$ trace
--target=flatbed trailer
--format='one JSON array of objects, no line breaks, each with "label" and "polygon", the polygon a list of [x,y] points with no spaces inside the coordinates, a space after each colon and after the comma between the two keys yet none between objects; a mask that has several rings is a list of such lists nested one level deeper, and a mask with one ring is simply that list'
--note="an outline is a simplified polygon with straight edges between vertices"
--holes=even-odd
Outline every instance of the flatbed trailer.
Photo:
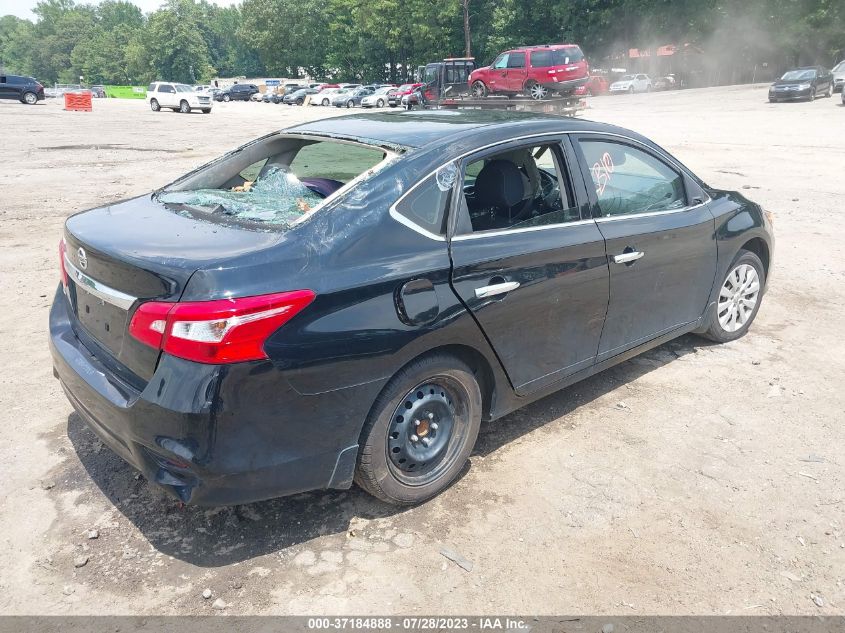
[{"label": "flatbed trailer", "polygon": [[483,109],[513,111],[537,112],[567,116],[576,116],[579,111],[586,108],[586,100],[580,97],[552,97],[547,99],[537,100],[527,97],[488,96],[484,98],[463,97],[444,99],[437,102],[425,103],[423,107],[430,109]]}]

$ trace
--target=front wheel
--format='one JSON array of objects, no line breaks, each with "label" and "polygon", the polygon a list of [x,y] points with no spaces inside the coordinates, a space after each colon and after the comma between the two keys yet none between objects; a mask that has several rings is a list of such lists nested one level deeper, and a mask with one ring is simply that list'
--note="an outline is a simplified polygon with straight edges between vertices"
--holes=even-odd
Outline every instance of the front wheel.
[{"label": "front wheel", "polygon": [[183,99],[180,103],[179,111],[184,114],[192,112],[190,106],[188,102],[184,100]]},{"label": "front wheel", "polygon": [[833,93],[833,90],[831,85],[829,85],[825,97],[827,98],[831,98]]},{"label": "front wheel", "polygon": [[377,107],[379,108],[383,108],[385,104],[384,100],[383,99],[379,99],[377,102]]},{"label": "front wheel", "polygon": [[202,109],[202,113],[205,114],[209,114],[211,111],[211,109],[209,108],[204,108],[206,109]]},{"label": "front wheel", "polygon": [[354,105],[354,101],[352,100],[348,100],[346,103],[346,108],[352,108]]},{"label": "front wheel", "polygon": [[404,368],[390,381],[376,401],[362,432],[354,481],[367,492],[389,503],[404,505],[420,503],[440,493],[454,481],[468,459],[476,440],[481,420],[482,402],[480,389],[472,371],[465,363],[450,355],[435,354],[416,361]]},{"label": "front wheel", "polygon": [[155,112],[159,112],[161,108],[159,103],[156,99],[152,99],[150,102],[150,106],[152,111]]},{"label": "front wheel", "polygon": [[708,329],[703,334],[706,338],[721,343],[732,341],[741,337],[747,332],[759,309],[766,275],[762,262],[756,254],[745,250],[740,250],[730,267],[722,283],[715,308],[712,312]]},{"label": "front wheel", "polygon": [[472,93],[475,98],[485,98],[488,94],[488,90],[486,86],[481,80],[473,82],[472,87]]},{"label": "front wheel", "polygon": [[223,101],[226,102],[230,102],[231,100],[231,96],[227,94],[223,96]]},{"label": "front wheel", "polygon": [[37,103],[38,99],[36,94],[32,92],[25,92],[23,95],[22,100],[25,104],[30,105],[34,105]]},{"label": "front wheel", "polygon": [[816,96],[816,92],[815,88],[811,86],[808,101],[812,102],[815,100]]},{"label": "front wheel", "polygon": [[321,103],[322,106],[329,106],[330,102],[328,99],[323,99]]}]

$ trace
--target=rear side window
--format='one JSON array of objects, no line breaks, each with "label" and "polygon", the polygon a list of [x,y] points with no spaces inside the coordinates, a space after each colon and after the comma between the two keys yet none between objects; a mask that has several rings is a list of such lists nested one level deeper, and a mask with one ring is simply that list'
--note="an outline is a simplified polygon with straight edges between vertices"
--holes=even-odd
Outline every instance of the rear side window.
[{"label": "rear side window", "polygon": [[159,88],[159,92],[166,93],[175,93],[175,90],[173,86],[169,85],[160,85]]},{"label": "rear side window", "polygon": [[156,84],[154,83],[152,83],[148,86],[147,91],[150,92],[154,92],[156,88]]},{"label": "rear side window", "polygon": [[583,54],[579,47],[569,47],[562,49],[555,49],[533,50],[530,54],[530,67],[537,68],[559,66],[579,62],[583,60]]},{"label": "rear side window", "polygon": [[445,234],[445,225],[446,211],[452,188],[448,182],[444,183],[443,179],[435,174],[427,178],[400,201],[395,208],[398,213],[417,225],[432,233],[440,235]]},{"label": "rear side window", "polygon": [[677,209],[686,207],[686,197],[682,175],[677,171],[652,155],[629,145],[612,141],[581,139],[579,143],[590,172],[602,217],[630,215]]}]

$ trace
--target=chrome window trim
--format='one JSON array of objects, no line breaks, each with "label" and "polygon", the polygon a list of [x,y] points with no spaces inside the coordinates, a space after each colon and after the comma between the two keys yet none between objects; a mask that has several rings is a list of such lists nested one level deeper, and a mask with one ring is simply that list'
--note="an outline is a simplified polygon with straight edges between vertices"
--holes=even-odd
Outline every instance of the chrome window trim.
[{"label": "chrome window trim", "polygon": [[528,227],[522,227],[510,229],[492,230],[453,236],[451,241],[462,241],[513,234],[531,232],[556,228],[561,228],[591,224],[595,223],[594,219],[590,218],[570,222]]},{"label": "chrome window trim", "polygon": [[[670,163],[672,167],[688,177],[693,178],[692,173],[664,151],[658,148],[653,148],[632,137],[617,133],[594,130],[572,130],[559,132],[550,131],[541,133],[535,133],[498,141],[467,151],[440,165],[419,180],[390,206],[389,213],[391,217],[408,228],[430,239],[437,241],[447,241],[446,236],[432,233],[399,213],[396,208],[411,192],[442,168],[450,163],[461,160],[468,156],[497,146],[529,139],[562,135],[570,135],[590,134],[620,138],[629,141],[638,146],[644,151],[659,154],[663,161]],[[635,217],[648,217],[689,211],[708,204],[713,199],[703,190],[705,199],[701,203],[681,208],[638,214],[632,214],[585,219],[577,221],[540,226],[501,230],[452,236],[451,242],[490,236],[499,236],[511,233],[539,230],[587,224],[593,222],[613,221]],[[577,169],[580,173],[580,164]]]},{"label": "chrome window trim", "polygon": [[127,310],[138,300],[138,298],[122,292],[97,281],[81,271],[65,256],[65,266],[68,274],[79,287],[103,301],[122,309]]}]

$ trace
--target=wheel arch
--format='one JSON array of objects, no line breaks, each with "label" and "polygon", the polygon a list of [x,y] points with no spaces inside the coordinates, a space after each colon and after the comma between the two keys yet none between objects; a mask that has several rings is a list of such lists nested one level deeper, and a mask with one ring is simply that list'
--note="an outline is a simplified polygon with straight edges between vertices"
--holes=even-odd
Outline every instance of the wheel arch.
[{"label": "wheel arch", "polygon": [[767,281],[769,276],[770,253],[768,244],[761,237],[754,237],[743,244],[739,249],[750,251],[759,257],[764,267],[764,271]]}]

